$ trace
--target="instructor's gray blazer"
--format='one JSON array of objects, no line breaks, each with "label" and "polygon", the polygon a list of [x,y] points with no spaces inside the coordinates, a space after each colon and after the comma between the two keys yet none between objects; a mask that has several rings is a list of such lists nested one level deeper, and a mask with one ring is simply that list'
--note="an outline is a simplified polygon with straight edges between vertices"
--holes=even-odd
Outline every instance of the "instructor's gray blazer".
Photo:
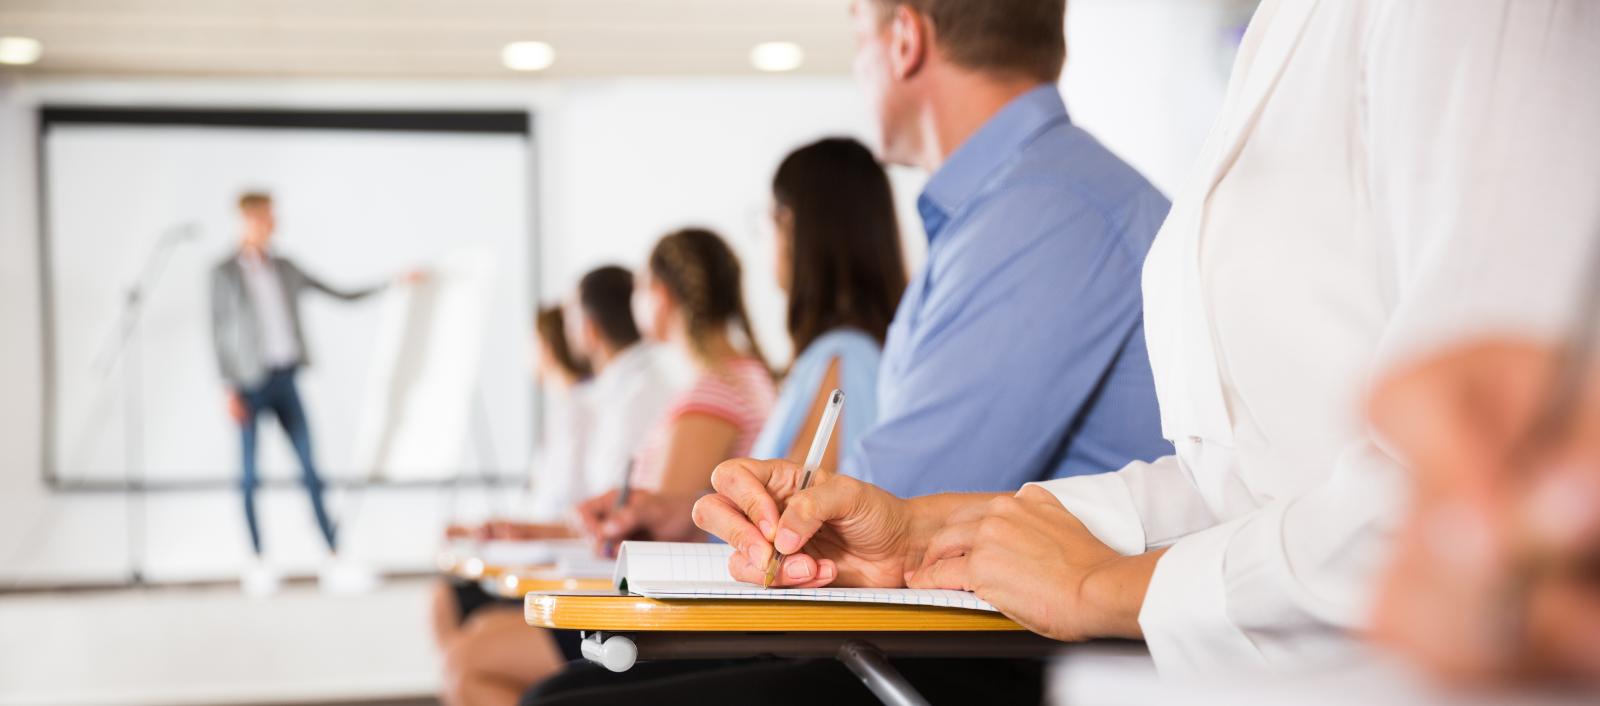
[{"label": "instructor's gray blazer", "polygon": [[[211,279],[211,300],[214,347],[219,368],[226,382],[237,390],[252,389],[264,383],[270,371],[263,360],[260,325],[245,285],[242,268],[237,253],[214,266]],[[291,322],[295,342],[300,352],[300,365],[309,364],[309,356],[302,332],[298,298],[302,292],[312,289],[343,300],[359,299],[383,290],[382,286],[356,290],[342,290],[336,289],[307,274],[286,258],[270,255],[269,260],[279,278],[280,290],[287,300],[284,304]]]}]

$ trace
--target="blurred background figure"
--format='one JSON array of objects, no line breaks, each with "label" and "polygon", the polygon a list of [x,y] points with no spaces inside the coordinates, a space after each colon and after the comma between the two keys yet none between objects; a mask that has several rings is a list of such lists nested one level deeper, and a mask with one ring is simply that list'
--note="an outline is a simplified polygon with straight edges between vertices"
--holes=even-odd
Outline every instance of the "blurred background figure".
[{"label": "blurred background figure", "polygon": [[[280,576],[264,559],[256,505],[258,417],[270,412],[291,441],[301,467],[303,482],[329,555],[319,577],[325,589],[336,592],[369,591],[377,578],[364,568],[339,560],[336,527],[324,504],[322,479],[317,472],[309,422],[296,385],[296,373],[311,363],[301,325],[300,295],[311,290],[348,302],[382,292],[383,286],[354,290],[339,290],[304,272],[294,262],[273,252],[271,246],[276,227],[272,196],[262,192],[248,192],[238,198],[242,232],[238,251],[214,267],[211,284],[213,340],[217,362],[227,387],[227,413],[239,425],[242,454],[241,484],[245,516],[255,560],[246,570],[241,583],[249,594],[270,594],[278,589]],[[404,281],[417,281],[423,274],[416,272],[405,274]]]},{"label": "blurred background figure", "polygon": [[[675,391],[671,375],[652,346],[643,341],[630,309],[635,275],[619,266],[603,266],[584,275],[576,291],[577,323],[567,322],[561,306],[542,309],[536,322],[537,352],[534,366],[538,380],[547,393],[546,442],[530,478],[532,497],[527,521],[499,518],[471,527],[452,526],[452,535],[491,540],[533,540],[576,536],[573,510],[579,502],[620,484],[645,433],[661,416]],[[512,704],[522,691],[576,655],[576,645],[525,625],[521,601],[491,597],[476,580],[441,579],[432,597],[432,623],[436,644],[444,658],[442,699],[451,704]],[[578,334],[571,342],[566,333]]]},{"label": "blurred background figure", "polygon": [[[1600,360],[1583,360],[1586,375],[1580,381],[1561,378],[1563,348],[1506,338],[1465,343],[1397,371],[1379,383],[1370,404],[1371,419],[1413,469],[1410,510],[1376,604],[1376,637],[1411,661],[1459,687],[1581,681],[1600,687]],[[1544,418],[1560,395],[1571,398],[1560,419]]]}]

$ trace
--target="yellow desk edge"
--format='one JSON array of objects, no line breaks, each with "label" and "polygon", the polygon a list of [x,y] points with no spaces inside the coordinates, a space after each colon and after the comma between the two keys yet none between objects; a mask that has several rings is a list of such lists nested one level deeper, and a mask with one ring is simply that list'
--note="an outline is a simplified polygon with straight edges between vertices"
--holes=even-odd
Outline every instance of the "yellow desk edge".
[{"label": "yellow desk edge", "polygon": [[1025,629],[1005,616],[995,612],[921,606],[822,602],[733,600],[696,600],[662,601],[638,596],[609,593],[576,593],[536,592],[525,595],[525,620],[530,626],[560,629],[630,632],[869,632],[1021,631]]},{"label": "yellow desk edge", "polygon": [[492,581],[492,593],[499,597],[520,599],[531,593],[543,593],[585,591],[605,591],[612,588],[611,578],[580,578],[560,576],[550,569],[535,569],[531,570],[505,572]]}]

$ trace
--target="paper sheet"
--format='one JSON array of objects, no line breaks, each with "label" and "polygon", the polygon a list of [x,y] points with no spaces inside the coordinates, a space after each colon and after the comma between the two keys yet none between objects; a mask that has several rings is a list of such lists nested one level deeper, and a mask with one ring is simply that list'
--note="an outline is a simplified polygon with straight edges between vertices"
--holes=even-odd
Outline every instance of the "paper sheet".
[{"label": "paper sheet", "polygon": [[809,589],[762,588],[756,585],[735,581],[727,571],[727,560],[732,552],[731,546],[720,544],[649,542],[623,542],[613,583],[622,589],[624,578],[629,592],[657,599],[737,599],[842,602],[877,604],[915,605],[997,612],[995,608],[971,592],[941,589],[876,588],[845,588],[829,587]]}]

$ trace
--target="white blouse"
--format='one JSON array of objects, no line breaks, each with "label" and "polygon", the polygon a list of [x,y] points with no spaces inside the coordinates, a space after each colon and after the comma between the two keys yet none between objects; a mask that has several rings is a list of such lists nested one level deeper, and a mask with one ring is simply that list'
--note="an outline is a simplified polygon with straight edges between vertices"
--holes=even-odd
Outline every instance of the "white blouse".
[{"label": "white blouse", "polygon": [[1177,201],[1145,264],[1146,329],[1165,433],[1177,454],[1110,474],[1043,483],[1102,540],[1125,555],[1168,546],[1156,569],[1139,619],[1153,656],[1164,675],[1231,667],[1308,666],[1349,658],[1404,495],[1404,477],[1361,420],[1362,396],[1376,374],[1427,349],[1478,332],[1553,336],[1567,329],[1588,249],[1600,245],[1600,1],[1577,0],[1265,0],[1245,36],[1221,113],[1201,158],[1200,172]]}]

